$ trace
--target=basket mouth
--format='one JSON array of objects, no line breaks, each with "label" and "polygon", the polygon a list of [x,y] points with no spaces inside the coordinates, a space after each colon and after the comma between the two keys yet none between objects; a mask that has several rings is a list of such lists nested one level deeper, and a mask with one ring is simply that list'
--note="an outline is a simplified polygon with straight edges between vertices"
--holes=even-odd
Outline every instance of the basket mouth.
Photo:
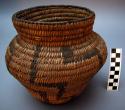
[{"label": "basket mouth", "polygon": [[95,13],[89,9],[84,7],[68,5],[50,5],[48,6],[41,6],[25,9],[17,12],[13,15],[12,20],[14,20],[27,23],[36,24],[34,23],[39,24],[61,24],[70,23],[74,23],[82,21],[86,21],[93,18],[94,20],[95,14]]}]

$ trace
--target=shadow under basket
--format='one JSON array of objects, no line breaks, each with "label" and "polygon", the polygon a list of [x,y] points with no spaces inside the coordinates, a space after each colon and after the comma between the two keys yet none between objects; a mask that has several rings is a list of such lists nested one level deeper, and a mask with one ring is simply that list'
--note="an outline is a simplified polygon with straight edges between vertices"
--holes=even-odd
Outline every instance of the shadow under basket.
[{"label": "shadow under basket", "polygon": [[10,73],[27,88],[30,93],[36,98],[44,102],[52,104],[59,104],[64,103],[81,94],[88,83],[92,77],[96,74],[106,61],[107,54],[107,50],[106,45],[103,39],[98,34],[93,31],[93,26],[95,17],[95,13],[87,8],[83,7],[64,5],[52,5],[48,6],[41,6],[22,10],[15,13],[12,18],[13,23],[18,33],[13,39],[10,43],[7,49],[6,54],[6,61],[7,67]]}]

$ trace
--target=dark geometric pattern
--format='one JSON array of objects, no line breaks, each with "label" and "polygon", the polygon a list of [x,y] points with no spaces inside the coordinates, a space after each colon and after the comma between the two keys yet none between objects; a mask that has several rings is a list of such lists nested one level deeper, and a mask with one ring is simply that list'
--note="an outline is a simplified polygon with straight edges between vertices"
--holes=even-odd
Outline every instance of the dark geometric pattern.
[{"label": "dark geometric pattern", "polygon": [[31,65],[30,69],[31,67],[30,77],[30,82],[33,83],[34,83],[34,81],[36,77],[37,70],[36,67],[38,63],[37,60],[38,59],[41,48],[41,46],[36,46],[36,50],[35,50],[33,59]]},{"label": "dark geometric pattern", "polygon": [[118,48],[112,48],[111,50],[110,57],[111,61],[110,59],[110,65],[109,76],[108,81],[107,90],[118,90],[120,76],[121,66],[121,61],[122,49]]},{"label": "dark geometric pattern", "polygon": [[94,56],[98,55],[99,63],[101,68],[101,65],[103,65],[103,61],[102,56],[100,53],[100,50],[96,48],[94,48],[91,50],[87,52],[83,55],[82,55],[80,59],[78,58],[79,59],[74,59],[73,50],[69,47],[61,47],[60,50],[62,53],[62,55],[64,59],[63,63],[65,64],[69,63],[73,62],[71,63],[84,60],[89,59]]}]

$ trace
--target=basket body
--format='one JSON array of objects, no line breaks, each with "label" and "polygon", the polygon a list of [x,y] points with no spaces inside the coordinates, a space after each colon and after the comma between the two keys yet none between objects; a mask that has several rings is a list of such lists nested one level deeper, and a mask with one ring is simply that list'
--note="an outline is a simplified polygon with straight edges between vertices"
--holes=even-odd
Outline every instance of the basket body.
[{"label": "basket body", "polygon": [[88,9],[80,7],[72,6],[41,6],[20,11],[13,15],[13,23],[16,29],[18,34],[14,38],[9,45],[6,52],[6,61],[7,67],[11,74],[25,86],[32,95],[43,102],[54,104],[59,104],[64,103],[68,101],[74,97],[79,95],[84,89],[87,85],[90,80],[99,70],[105,62],[107,55],[107,50],[106,45],[104,41],[97,33],[93,32],[93,25],[95,16],[94,12],[93,12]]}]

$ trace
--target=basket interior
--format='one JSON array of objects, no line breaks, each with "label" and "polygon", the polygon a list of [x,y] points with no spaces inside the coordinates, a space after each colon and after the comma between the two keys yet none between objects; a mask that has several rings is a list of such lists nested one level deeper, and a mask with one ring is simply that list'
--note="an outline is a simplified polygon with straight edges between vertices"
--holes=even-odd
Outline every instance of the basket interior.
[{"label": "basket interior", "polygon": [[18,12],[15,17],[18,19],[26,21],[28,21],[36,23],[55,23],[70,22],[82,20],[84,20],[88,19],[88,18],[93,16],[94,14],[93,12],[86,8],[73,6],[42,6],[44,7],[40,6],[42,7],[38,7],[26,9]]}]

